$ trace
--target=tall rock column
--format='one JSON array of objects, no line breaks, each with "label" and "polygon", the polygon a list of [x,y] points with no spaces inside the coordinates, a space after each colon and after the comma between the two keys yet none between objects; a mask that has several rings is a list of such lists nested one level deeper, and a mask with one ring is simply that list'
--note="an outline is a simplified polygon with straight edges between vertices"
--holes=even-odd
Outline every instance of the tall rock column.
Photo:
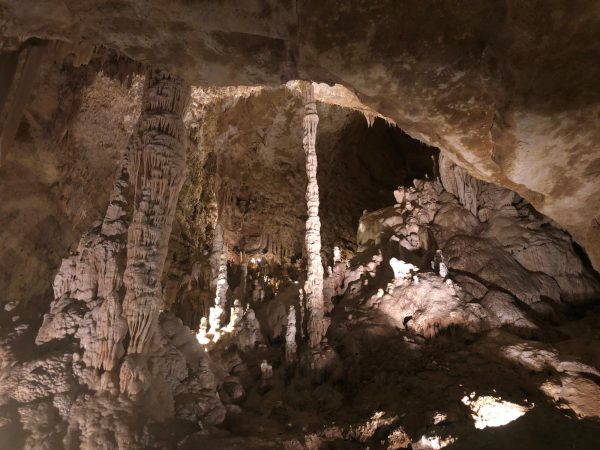
[{"label": "tall rock column", "polygon": [[318,347],[326,331],[326,327],[324,319],[323,288],[323,268],[320,255],[321,247],[319,208],[319,193],[317,177],[316,133],[319,119],[317,113],[313,87],[311,82],[303,83],[302,90],[305,112],[303,123],[303,146],[306,158],[306,170],[308,180],[306,194],[308,217],[306,225],[305,243],[308,257],[307,268],[307,278],[305,283],[306,301],[308,313],[307,329],[310,348]]},{"label": "tall rock column", "polygon": [[124,283],[126,290],[123,307],[129,330],[130,338],[128,350],[129,355],[146,353],[150,341],[156,330],[162,299],[161,285],[160,281],[168,248],[168,243],[176,208],[178,196],[184,180],[186,164],[185,129],[182,118],[190,96],[190,89],[182,80],[163,70],[153,68],[147,76],[139,125],[140,145],[132,152],[130,164],[131,182],[134,192],[134,204],[132,221],[128,231],[127,264],[124,276]]}]

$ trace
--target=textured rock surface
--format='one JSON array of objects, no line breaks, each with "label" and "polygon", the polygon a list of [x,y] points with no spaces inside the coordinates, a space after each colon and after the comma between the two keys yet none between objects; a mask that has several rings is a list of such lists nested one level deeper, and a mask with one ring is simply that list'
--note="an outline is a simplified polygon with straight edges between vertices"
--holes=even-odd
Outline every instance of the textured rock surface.
[{"label": "textured rock surface", "polygon": [[[88,12],[72,2],[21,4],[0,0],[0,30],[21,37],[0,39],[0,125],[5,163],[0,189],[10,199],[0,205],[3,242],[0,257],[0,442],[11,448],[409,448],[497,448],[504,435],[528,448],[599,448],[600,363],[598,318],[599,278],[567,232],[531,204],[550,210],[569,195],[589,195],[585,132],[565,140],[559,135],[581,104],[557,90],[555,109],[540,111],[538,86],[558,75],[542,52],[521,68],[521,45],[534,40],[543,51],[554,38],[565,51],[585,34],[551,34],[558,5],[543,5],[549,15],[542,35],[538,23],[521,23],[528,13],[523,5],[449,10],[443,5],[422,13],[425,4],[334,4],[249,2],[213,5],[130,1],[113,5],[94,0]],[[301,288],[314,272],[325,272],[316,334]],[[557,173],[546,154],[560,167],[563,149],[578,146],[569,167],[582,184],[561,183],[568,195],[545,182]],[[137,63],[93,43],[102,42],[145,61],[163,60],[175,72],[153,71],[143,87]],[[320,127],[303,129],[302,87],[313,88]],[[262,86],[193,87],[188,109],[186,84],[171,73],[209,82],[251,82]],[[561,115],[559,131],[535,138],[546,119]],[[355,89],[296,81],[280,84],[292,77],[336,81]],[[317,216],[322,224],[303,249],[306,223]],[[23,39],[33,33],[46,40],[87,33],[78,43]],[[392,125],[394,121],[422,140],[439,145],[443,152],[413,140]],[[582,5],[574,5],[561,18],[570,21]],[[561,51],[551,62],[580,57]],[[577,73],[580,89],[588,89],[586,74]],[[523,92],[534,121],[523,115]],[[302,150],[302,131],[306,132],[309,159]],[[482,19],[503,18],[484,29]],[[513,187],[518,193],[478,178]],[[48,23],[62,14],[62,24]]]},{"label": "textured rock surface", "polygon": [[323,265],[321,259],[321,224],[319,214],[319,189],[317,179],[317,168],[316,141],[317,127],[319,120],[316,108],[312,83],[307,83],[303,92],[305,112],[303,123],[303,145],[306,159],[305,163],[308,181],[306,191],[306,197],[308,217],[306,223],[305,245],[307,254],[307,271],[304,289],[306,296],[306,306],[308,313],[307,326],[309,345],[314,348],[319,345],[326,332],[324,320],[323,283]]},{"label": "textured rock surface", "polygon": [[[567,5],[560,1],[526,4],[515,2],[492,6],[482,0],[463,7],[414,1],[399,5],[392,1],[373,4],[305,1],[299,3],[246,1],[216,5],[128,1],[117,6],[100,0],[84,6],[75,1],[50,2],[2,0],[4,36],[16,38],[37,37],[98,44],[110,44],[138,61],[151,61],[179,71],[189,81],[223,85],[266,84],[275,85],[292,78],[306,77],[319,81],[336,82],[355,90],[364,103],[398,123],[408,133],[444,150],[476,176],[514,190],[569,231],[587,250],[597,267],[600,256],[598,218],[600,195],[596,181],[598,163],[596,118],[600,96],[595,88],[599,70],[594,59],[600,18],[592,4]],[[548,12],[546,21],[538,20],[541,6]]]}]

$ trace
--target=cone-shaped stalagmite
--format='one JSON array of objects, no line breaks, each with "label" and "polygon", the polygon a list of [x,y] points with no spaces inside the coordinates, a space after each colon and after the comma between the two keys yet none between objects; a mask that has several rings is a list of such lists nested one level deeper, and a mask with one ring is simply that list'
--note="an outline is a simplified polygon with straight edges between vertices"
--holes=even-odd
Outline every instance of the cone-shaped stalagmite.
[{"label": "cone-shaped stalagmite", "polygon": [[326,331],[324,319],[323,292],[323,268],[320,255],[321,247],[319,208],[319,193],[317,177],[316,133],[319,119],[317,114],[312,83],[308,82],[303,84],[302,89],[305,111],[303,122],[303,146],[306,158],[306,169],[308,181],[306,195],[308,214],[308,218],[306,222],[306,229],[305,242],[308,260],[307,265],[307,276],[305,287],[308,316],[307,328],[310,347],[315,347],[319,345]]}]

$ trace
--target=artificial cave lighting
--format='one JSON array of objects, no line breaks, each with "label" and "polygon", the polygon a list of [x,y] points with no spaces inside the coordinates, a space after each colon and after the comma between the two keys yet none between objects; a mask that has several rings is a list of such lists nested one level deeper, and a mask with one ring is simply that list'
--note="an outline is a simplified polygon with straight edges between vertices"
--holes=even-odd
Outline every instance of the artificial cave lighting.
[{"label": "artificial cave lighting", "polygon": [[464,396],[461,401],[471,410],[471,414],[474,421],[475,428],[479,429],[483,429],[487,427],[497,427],[505,425],[517,419],[525,414],[535,406],[523,406],[500,399],[502,398],[491,396],[477,396],[474,392],[469,396]]}]

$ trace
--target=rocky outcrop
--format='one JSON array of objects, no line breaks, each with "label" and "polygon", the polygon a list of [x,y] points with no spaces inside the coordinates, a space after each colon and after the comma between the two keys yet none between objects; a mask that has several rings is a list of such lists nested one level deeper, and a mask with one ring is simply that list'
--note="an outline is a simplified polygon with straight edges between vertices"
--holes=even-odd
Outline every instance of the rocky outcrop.
[{"label": "rocky outcrop", "polygon": [[[363,215],[359,224],[358,234],[359,252],[344,275],[347,286],[343,302],[362,297],[364,307],[383,314],[389,322],[400,329],[410,330],[424,337],[438,336],[443,330],[460,328],[474,333],[501,326],[527,337],[540,334],[537,319],[547,319],[566,304],[590,303],[597,299],[600,287],[594,275],[577,255],[571,237],[513,193],[507,190],[473,178],[441,154],[440,163],[440,180],[415,180],[412,187],[399,187],[394,193],[396,205]],[[395,277],[386,285],[383,261],[388,261]],[[380,286],[376,293],[370,286]]]},{"label": "rocky outcrop", "polygon": [[[526,303],[538,302],[541,296],[572,303],[582,303],[594,299],[600,289],[600,285],[590,269],[586,267],[576,252],[572,238],[555,223],[537,212],[528,204],[506,189],[472,178],[465,170],[455,165],[442,153],[440,157],[440,177],[445,189],[455,195],[462,206],[471,212],[471,218],[452,206],[453,215],[443,210],[439,212],[434,220],[441,226],[437,235],[454,268],[475,274],[505,289]],[[471,237],[479,224],[479,235],[485,240],[475,240]],[[450,233],[456,236],[448,240]]]}]

